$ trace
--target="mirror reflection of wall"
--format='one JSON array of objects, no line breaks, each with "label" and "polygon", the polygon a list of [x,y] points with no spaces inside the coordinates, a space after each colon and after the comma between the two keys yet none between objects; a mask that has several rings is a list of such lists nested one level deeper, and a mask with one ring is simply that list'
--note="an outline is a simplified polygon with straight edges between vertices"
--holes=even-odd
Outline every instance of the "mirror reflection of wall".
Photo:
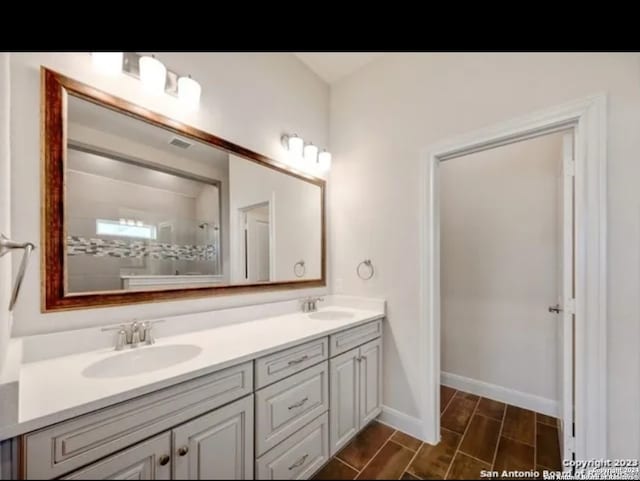
[{"label": "mirror reflection of wall", "polygon": [[[106,291],[171,289],[216,285],[261,283],[321,278],[322,192],[318,185],[204,143],[177,135],[171,131],[76,97],[68,96],[65,187],[66,257],[66,290],[69,294]],[[303,277],[295,276],[295,263],[305,259],[306,270]]]},{"label": "mirror reflection of wall", "polygon": [[230,219],[231,283],[254,283],[254,279],[246,277],[242,233],[243,212],[250,206],[268,206],[270,222],[269,232],[272,245],[270,249],[270,280],[286,280],[297,279],[295,272],[295,264],[301,259],[305,261],[306,270],[303,278],[316,279],[321,277],[322,197],[318,186],[284,174],[237,156],[229,154],[229,199],[231,214]]},{"label": "mirror reflection of wall", "polygon": [[224,274],[224,247],[220,233],[228,222],[221,210],[228,187],[228,153],[207,145],[179,137],[171,132],[71,96],[69,97],[66,182],[67,272],[67,289],[68,293],[123,290],[143,290],[229,283]]}]

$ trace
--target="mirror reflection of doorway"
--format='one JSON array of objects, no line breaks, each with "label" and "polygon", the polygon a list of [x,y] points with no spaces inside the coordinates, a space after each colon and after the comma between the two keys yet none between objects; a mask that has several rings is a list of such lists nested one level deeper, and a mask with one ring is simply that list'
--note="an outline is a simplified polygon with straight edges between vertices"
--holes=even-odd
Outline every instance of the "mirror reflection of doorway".
[{"label": "mirror reflection of doorway", "polygon": [[271,277],[270,258],[270,205],[268,201],[260,204],[255,205],[242,209],[242,234],[241,238],[243,257],[243,276],[246,281],[251,283],[258,282],[269,282]]}]

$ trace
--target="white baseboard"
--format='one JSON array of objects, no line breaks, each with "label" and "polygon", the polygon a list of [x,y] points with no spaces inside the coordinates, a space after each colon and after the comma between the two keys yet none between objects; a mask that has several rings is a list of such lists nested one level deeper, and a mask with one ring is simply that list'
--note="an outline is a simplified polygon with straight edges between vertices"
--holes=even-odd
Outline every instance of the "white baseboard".
[{"label": "white baseboard", "polygon": [[381,413],[377,420],[395,429],[410,435],[418,439],[423,439],[422,426],[421,419],[410,416],[395,409],[383,405]]},{"label": "white baseboard", "polygon": [[554,400],[511,389],[462,376],[445,372],[441,372],[441,384],[459,390],[480,396],[485,397],[544,414],[555,417],[559,417],[560,411],[558,402]]}]

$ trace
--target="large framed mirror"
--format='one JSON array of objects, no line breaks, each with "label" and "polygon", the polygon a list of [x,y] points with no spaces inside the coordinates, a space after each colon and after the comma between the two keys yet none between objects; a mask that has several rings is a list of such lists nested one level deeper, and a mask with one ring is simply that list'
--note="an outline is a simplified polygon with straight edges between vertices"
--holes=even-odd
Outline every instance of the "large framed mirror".
[{"label": "large framed mirror", "polygon": [[326,286],[325,181],[302,172],[208,133],[151,111],[42,67],[42,144],[43,160],[42,185],[42,250],[43,312],[268,290]]}]

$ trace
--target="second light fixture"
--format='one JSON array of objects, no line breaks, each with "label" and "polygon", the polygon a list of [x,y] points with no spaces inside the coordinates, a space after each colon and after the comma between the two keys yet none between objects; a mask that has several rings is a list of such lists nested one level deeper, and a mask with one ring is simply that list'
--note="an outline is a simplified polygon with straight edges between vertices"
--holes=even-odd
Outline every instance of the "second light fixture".
[{"label": "second light fixture", "polygon": [[298,161],[302,159],[310,165],[314,165],[325,171],[329,170],[331,162],[331,154],[326,149],[319,153],[318,147],[312,143],[304,143],[304,140],[296,134],[288,135],[286,134],[281,137],[281,142],[285,149],[289,151],[289,155],[293,160]]}]

